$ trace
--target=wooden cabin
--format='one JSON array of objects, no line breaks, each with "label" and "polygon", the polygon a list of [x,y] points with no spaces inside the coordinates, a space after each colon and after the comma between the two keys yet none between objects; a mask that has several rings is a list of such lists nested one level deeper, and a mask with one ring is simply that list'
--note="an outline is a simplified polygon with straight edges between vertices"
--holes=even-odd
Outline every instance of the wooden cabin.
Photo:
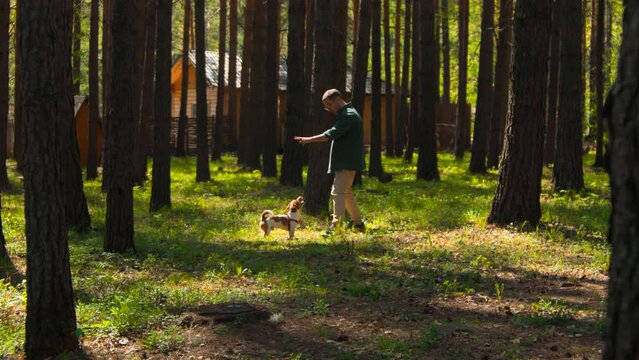
[{"label": "wooden cabin", "polygon": [[[76,130],[78,146],[80,155],[80,159],[82,166],[86,166],[88,157],[89,119],[89,115],[88,96],[74,96],[74,110],[76,125]],[[99,119],[98,121],[96,132],[96,150],[98,164],[101,164],[102,146],[102,125]]]}]

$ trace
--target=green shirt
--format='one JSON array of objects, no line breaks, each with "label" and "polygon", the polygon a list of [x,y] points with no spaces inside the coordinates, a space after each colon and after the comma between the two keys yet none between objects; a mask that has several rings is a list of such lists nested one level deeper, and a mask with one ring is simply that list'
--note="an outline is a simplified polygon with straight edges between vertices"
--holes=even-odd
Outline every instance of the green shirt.
[{"label": "green shirt", "polygon": [[332,140],[328,169],[328,174],[341,170],[362,170],[365,168],[363,123],[361,117],[350,102],[339,111],[333,126],[323,134]]}]

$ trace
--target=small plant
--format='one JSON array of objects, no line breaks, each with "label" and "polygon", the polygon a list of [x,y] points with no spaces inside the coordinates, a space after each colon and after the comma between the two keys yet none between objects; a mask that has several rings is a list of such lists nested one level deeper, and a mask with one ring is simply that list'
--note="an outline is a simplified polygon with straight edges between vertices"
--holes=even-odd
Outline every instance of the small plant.
[{"label": "small plant", "polygon": [[166,354],[182,346],[186,341],[185,337],[180,333],[181,329],[175,326],[172,326],[163,330],[154,330],[141,339],[141,343],[148,348],[156,349]]},{"label": "small plant", "polygon": [[499,284],[500,283],[496,283],[494,284],[495,290],[495,294],[496,298],[498,301],[502,301],[504,291],[504,287],[505,287],[503,283]]},{"label": "small plant", "polygon": [[434,325],[429,325],[428,327],[424,328],[421,332],[419,340],[419,349],[426,350],[436,348],[440,346],[441,335],[438,328]]}]

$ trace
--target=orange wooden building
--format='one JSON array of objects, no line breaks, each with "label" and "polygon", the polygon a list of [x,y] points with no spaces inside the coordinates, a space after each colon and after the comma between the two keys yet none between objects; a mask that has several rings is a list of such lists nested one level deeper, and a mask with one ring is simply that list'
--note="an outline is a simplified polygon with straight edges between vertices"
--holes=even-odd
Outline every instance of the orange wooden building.
[{"label": "orange wooden building", "polygon": [[[81,165],[86,167],[88,155],[88,143],[89,121],[88,98],[87,96],[75,96],[74,98],[75,104],[74,109],[76,124],[76,129],[77,139],[80,155]],[[96,145],[97,158],[98,164],[101,163],[102,145],[102,125],[100,120],[98,120],[96,135],[97,138]]]}]

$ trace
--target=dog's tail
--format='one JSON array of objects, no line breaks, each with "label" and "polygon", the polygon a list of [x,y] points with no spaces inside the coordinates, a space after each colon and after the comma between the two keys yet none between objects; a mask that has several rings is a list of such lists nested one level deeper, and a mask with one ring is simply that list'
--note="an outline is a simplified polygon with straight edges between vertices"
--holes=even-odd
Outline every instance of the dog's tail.
[{"label": "dog's tail", "polygon": [[275,214],[270,210],[264,210],[261,215],[261,220],[264,221],[268,218],[273,216]]}]

